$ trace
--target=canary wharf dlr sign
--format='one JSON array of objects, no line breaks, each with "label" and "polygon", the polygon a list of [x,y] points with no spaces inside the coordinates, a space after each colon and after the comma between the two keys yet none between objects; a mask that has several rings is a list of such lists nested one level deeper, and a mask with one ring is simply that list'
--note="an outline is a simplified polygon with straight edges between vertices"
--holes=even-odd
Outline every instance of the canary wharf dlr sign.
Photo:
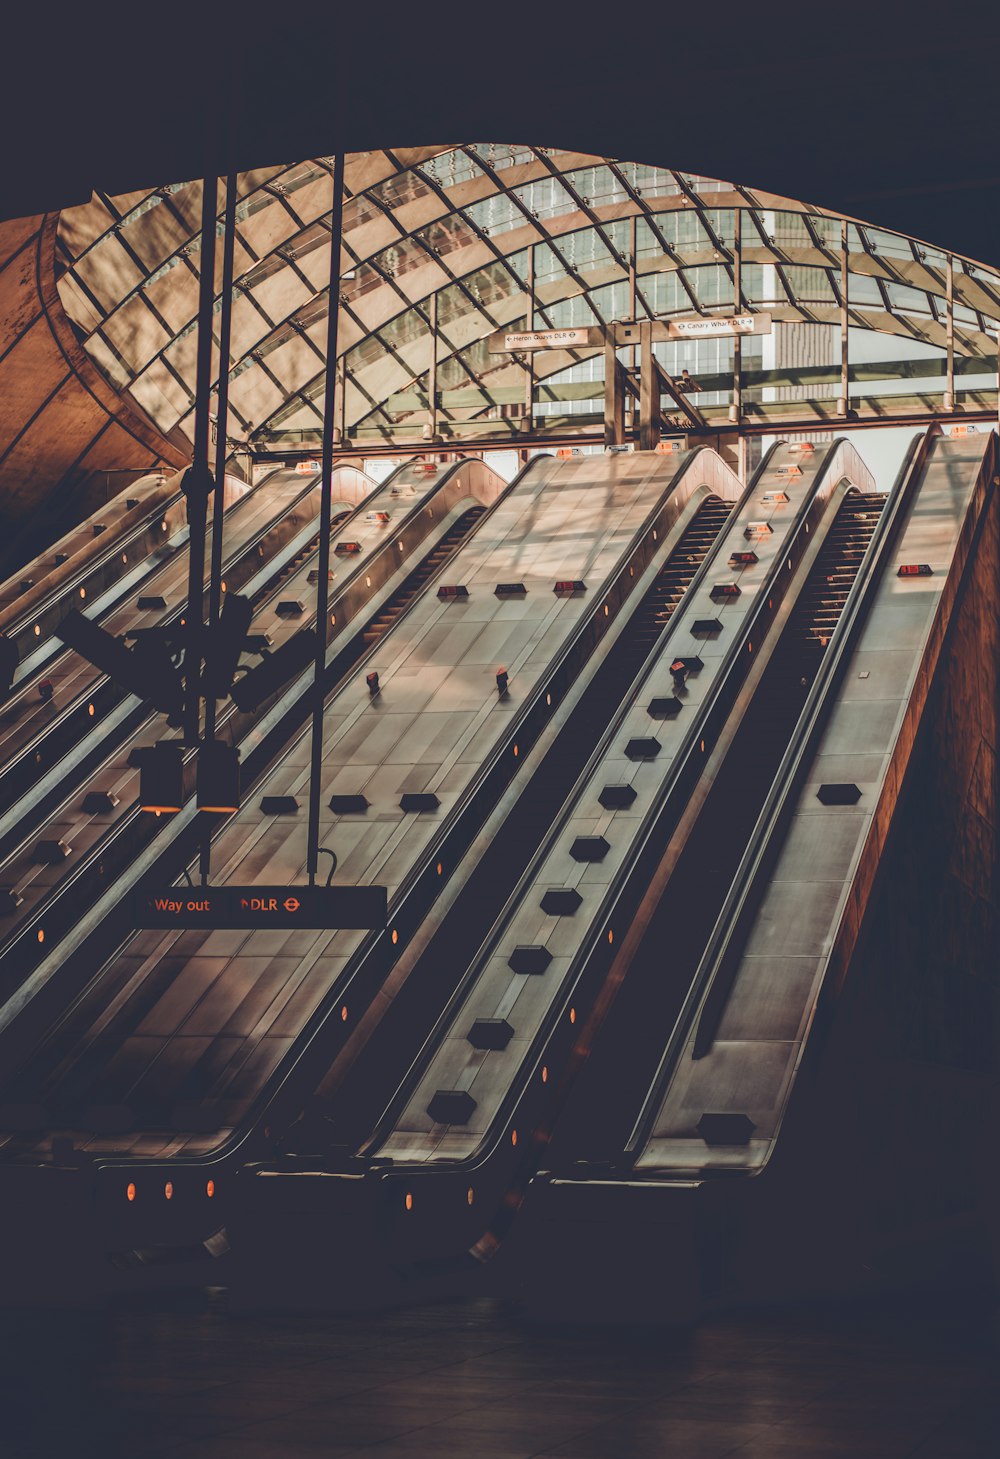
[{"label": "canary wharf dlr sign", "polygon": [[135,894],[135,925],[140,928],[273,929],[369,929],[387,926],[387,888],[376,886],[354,887],[311,887],[237,886],[229,885],[221,887],[174,887]]}]

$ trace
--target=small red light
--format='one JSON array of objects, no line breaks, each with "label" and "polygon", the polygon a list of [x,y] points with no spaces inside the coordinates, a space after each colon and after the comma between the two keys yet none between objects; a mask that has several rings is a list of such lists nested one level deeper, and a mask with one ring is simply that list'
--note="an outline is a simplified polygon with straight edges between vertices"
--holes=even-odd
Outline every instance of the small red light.
[{"label": "small red light", "polygon": [[210,1199],[214,1197],[215,1193],[215,1180],[209,1179],[206,1184],[206,1196]]},{"label": "small red light", "polygon": [[134,1202],[136,1198],[136,1187],[134,1183],[130,1182],[126,1188],[126,1197],[129,1202]]}]

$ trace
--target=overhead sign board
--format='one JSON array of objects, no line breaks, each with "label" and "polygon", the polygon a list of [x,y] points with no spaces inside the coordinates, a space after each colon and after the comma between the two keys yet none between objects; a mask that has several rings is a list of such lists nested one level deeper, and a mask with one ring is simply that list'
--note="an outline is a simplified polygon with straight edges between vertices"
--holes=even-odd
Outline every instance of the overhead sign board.
[{"label": "overhead sign board", "polygon": [[598,328],[581,327],[575,328],[520,332],[497,333],[490,337],[489,348],[492,353],[549,349],[570,349],[600,346],[603,342],[603,331]]},{"label": "overhead sign board", "polygon": [[666,338],[673,339],[712,338],[745,335],[770,334],[772,327],[771,315],[750,313],[723,317],[703,317],[688,319],[660,321],[666,326]]},{"label": "overhead sign board", "polygon": [[134,911],[137,928],[176,929],[200,928],[292,930],[296,929],[369,929],[387,926],[387,888],[378,886],[289,887],[228,885],[220,887],[171,887],[161,890],[136,892]]}]

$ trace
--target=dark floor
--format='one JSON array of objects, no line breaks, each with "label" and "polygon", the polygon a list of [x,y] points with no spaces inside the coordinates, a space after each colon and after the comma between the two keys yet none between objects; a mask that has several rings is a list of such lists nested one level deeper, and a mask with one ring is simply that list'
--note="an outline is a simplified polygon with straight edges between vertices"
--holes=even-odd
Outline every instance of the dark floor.
[{"label": "dark floor", "polygon": [[468,1456],[472,1459],[646,1459],[651,1456],[685,1459],[809,1459],[839,1455],[859,1459],[995,1459],[1000,1452],[1000,1389],[997,1382],[998,1324],[996,1310],[905,1304],[719,1317],[690,1332],[534,1329],[494,1302],[455,1303],[361,1318],[229,1316],[220,1294],[100,1313],[10,1312],[0,1314],[3,1386],[0,1392],[0,1452],[5,1456],[212,1459],[275,1459],[363,1454],[375,1459]]}]

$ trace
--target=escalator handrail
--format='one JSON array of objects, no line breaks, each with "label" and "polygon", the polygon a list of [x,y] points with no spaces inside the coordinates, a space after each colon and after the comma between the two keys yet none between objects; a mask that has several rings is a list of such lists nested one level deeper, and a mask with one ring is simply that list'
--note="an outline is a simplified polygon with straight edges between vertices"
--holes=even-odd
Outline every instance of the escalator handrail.
[{"label": "escalator handrail", "polygon": [[836,699],[836,695],[915,492],[925,470],[933,441],[942,435],[937,424],[912,441],[868,545],[823,658],[696,971],[649,1090],[624,1150],[633,1162],[645,1144],[662,1103],[671,1074],[687,1042],[690,1029],[697,1019],[693,1059],[710,1051],[736,970],[736,954],[749,918],[757,909],[765,878],[780,847],[782,833],[796,801],[796,794]]}]

